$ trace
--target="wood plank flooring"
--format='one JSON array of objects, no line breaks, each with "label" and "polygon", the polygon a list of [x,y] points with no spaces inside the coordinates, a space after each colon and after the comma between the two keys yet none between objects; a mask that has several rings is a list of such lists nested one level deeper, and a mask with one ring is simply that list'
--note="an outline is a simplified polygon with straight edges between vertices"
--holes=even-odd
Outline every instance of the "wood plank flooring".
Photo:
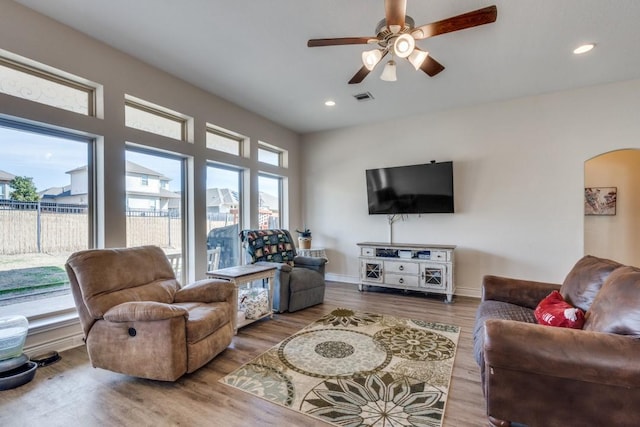
[{"label": "wood plank flooring", "polygon": [[33,381],[19,388],[0,392],[0,426],[249,426],[326,426],[327,424],[247,394],[218,382],[220,378],[252,359],[295,332],[337,307],[344,307],[377,313],[454,324],[461,327],[461,331],[444,422],[444,427],[487,426],[478,368],[472,356],[472,330],[478,299],[456,297],[453,304],[445,304],[442,297],[419,294],[407,294],[394,290],[379,289],[360,293],[355,285],[329,282],[324,303],[299,312],[275,315],[273,320],[260,321],[241,329],[229,348],[204,367],[192,374],[184,376],[175,383],[167,383],[134,378],[91,367],[84,346],[61,352],[62,360],[48,367],[39,368]]}]

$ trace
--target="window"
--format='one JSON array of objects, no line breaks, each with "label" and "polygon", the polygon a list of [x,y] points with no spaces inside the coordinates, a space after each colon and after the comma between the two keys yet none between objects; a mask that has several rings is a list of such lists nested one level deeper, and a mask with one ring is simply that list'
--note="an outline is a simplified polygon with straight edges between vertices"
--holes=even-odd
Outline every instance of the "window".
[{"label": "window", "polygon": [[241,243],[239,237],[241,227],[242,209],[242,171],[234,168],[209,164],[207,168],[207,191],[206,195],[207,225],[208,234],[207,238],[208,270],[212,270],[240,265],[241,261]]},{"label": "window", "polygon": [[5,190],[0,196],[0,315],[19,314],[31,317],[47,313],[75,310],[64,265],[70,254],[76,251],[93,247],[92,196],[93,169],[92,158],[92,140],[67,133],[0,120],[0,180]]},{"label": "window", "polygon": [[43,68],[50,68],[43,65],[37,67],[0,57],[0,92],[39,103],[89,116],[95,115],[95,87],[64,77],[67,73],[57,70],[53,72],[44,71]]},{"label": "window", "polygon": [[266,145],[260,144],[258,151],[258,161],[263,163],[270,164],[276,166],[282,166],[282,152],[274,148],[268,147]]},{"label": "window", "polygon": [[206,147],[208,148],[238,156],[242,155],[242,144],[246,138],[232,132],[216,128],[212,125],[208,124],[206,134]]},{"label": "window", "polygon": [[[137,151],[133,148],[128,148],[126,152],[126,241],[127,247],[146,245],[157,245],[163,249],[171,262],[178,279],[183,283],[186,277],[184,269],[183,240],[184,220],[183,209],[184,203],[183,199],[184,189],[183,181],[185,161],[178,157],[160,154],[145,150]],[[147,184],[141,186],[141,176],[146,176]],[[168,188],[161,187],[162,181],[168,182]]]},{"label": "window", "polygon": [[148,186],[149,184],[149,179],[148,175],[143,175],[140,177],[141,181],[141,185],[144,186]]},{"label": "window", "polygon": [[146,102],[132,97],[127,97],[125,104],[125,122],[126,126],[183,141],[187,141],[187,118],[178,113]]},{"label": "window", "polygon": [[281,221],[281,210],[282,202],[281,198],[282,190],[282,178],[270,175],[260,174],[258,178],[259,202],[259,217],[258,221],[260,229],[266,229],[279,228],[282,226]]}]

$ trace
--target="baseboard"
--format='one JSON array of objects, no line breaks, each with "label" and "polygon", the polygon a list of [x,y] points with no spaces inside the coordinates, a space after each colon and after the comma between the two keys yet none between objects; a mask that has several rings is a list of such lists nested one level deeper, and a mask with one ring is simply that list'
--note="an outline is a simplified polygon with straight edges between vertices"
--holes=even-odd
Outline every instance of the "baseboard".
[{"label": "baseboard", "polygon": [[324,278],[328,281],[332,281],[344,283],[359,284],[359,277],[355,276],[339,275],[340,274],[330,273],[326,273]]},{"label": "baseboard", "polygon": [[29,346],[25,346],[24,351],[29,357],[47,353],[53,351],[59,352],[84,345],[84,337],[82,333],[79,334],[54,340],[52,341]]},{"label": "baseboard", "polygon": [[76,317],[61,321],[44,325],[38,325],[30,328],[24,347],[24,352],[30,357],[52,351],[60,352],[65,350],[84,345],[84,335],[78,318]]},{"label": "baseboard", "polygon": [[456,286],[455,295],[459,296],[477,298],[481,298],[481,290],[477,288],[472,288]]}]

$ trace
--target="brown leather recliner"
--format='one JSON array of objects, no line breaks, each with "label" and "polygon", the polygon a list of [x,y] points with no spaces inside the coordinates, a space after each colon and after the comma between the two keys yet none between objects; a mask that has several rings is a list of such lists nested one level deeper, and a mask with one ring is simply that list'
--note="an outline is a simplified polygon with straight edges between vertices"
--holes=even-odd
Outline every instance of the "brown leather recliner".
[{"label": "brown leather recliner", "polygon": [[[507,426],[514,422],[530,427],[581,426],[640,426],[640,270],[608,260],[590,256],[586,256],[577,262],[562,285],[491,276],[485,276],[483,283],[483,297],[477,312],[474,336],[474,347],[476,358],[480,366],[490,425]],[[536,324],[533,312],[539,302],[553,290],[559,290],[566,301],[587,312],[583,329],[570,329]]]},{"label": "brown leather recliner", "polygon": [[87,350],[93,366],[133,376],[157,380],[174,381],[184,374],[193,372],[211,360],[231,343],[233,332],[233,284],[219,280],[202,280],[181,288],[164,252],[156,246],[143,246],[134,248],[85,250],[72,254],[65,265],[85,336]]}]

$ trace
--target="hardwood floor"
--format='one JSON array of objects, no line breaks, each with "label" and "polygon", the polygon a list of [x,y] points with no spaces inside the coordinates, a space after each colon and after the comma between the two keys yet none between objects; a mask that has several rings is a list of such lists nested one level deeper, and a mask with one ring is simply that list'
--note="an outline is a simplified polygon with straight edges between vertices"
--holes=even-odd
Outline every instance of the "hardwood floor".
[{"label": "hardwood floor", "polygon": [[440,296],[426,297],[421,294],[406,295],[401,292],[383,289],[359,293],[355,285],[330,282],[327,287],[325,303],[299,312],[275,315],[273,320],[260,321],[241,329],[229,348],[204,367],[174,383],[159,382],[134,378],[91,367],[84,346],[61,352],[62,360],[48,367],[39,368],[33,381],[19,388],[0,392],[0,426],[262,426],[327,426],[322,422],[255,397],[218,382],[220,378],[247,362],[313,321],[337,307],[344,307],[378,313],[453,324],[461,326],[461,331],[443,426],[458,427],[487,425],[478,369],[472,355],[472,330],[478,299],[456,297],[454,304],[444,304]]}]

